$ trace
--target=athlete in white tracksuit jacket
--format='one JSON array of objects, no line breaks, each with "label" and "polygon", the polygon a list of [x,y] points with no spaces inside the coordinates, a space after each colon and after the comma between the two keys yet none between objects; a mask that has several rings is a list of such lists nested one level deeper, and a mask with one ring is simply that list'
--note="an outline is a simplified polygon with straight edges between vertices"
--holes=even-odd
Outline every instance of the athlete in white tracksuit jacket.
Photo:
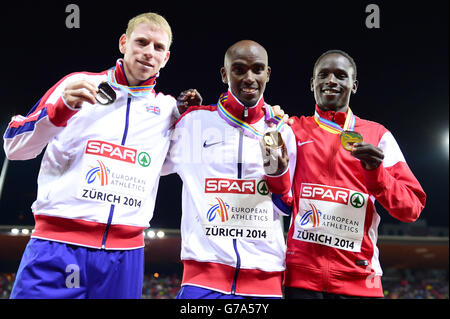
[{"label": "athlete in white tracksuit jacket", "polygon": [[[15,116],[4,135],[4,148],[9,160],[24,160],[35,158],[46,147],[39,174],[37,199],[32,206],[35,219],[35,229],[24,253],[12,292],[11,298],[141,298],[144,264],[144,245],[143,230],[147,228],[152,217],[161,169],[170,143],[169,130],[174,122],[173,113],[177,111],[177,102],[173,97],[155,93],[153,89],[159,70],[168,61],[171,38],[170,27],[161,16],[151,13],[138,16],[131,20],[127,32],[120,39],[120,49],[124,56],[112,69],[99,73],[76,73],[66,76],[47,92],[26,117]],[[108,105],[102,105],[95,102],[95,89],[103,81],[114,87],[112,94],[117,98]]]},{"label": "athlete in white tracksuit jacket", "polygon": [[[181,258],[184,266],[182,286],[177,298],[203,298],[282,297],[282,275],[285,269],[285,243],[281,222],[272,202],[267,183],[271,190],[280,193],[285,193],[284,184],[290,186],[290,172],[295,170],[296,155],[295,138],[290,127],[286,125],[270,127],[266,121],[273,120],[270,107],[264,103],[263,92],[270,73],[264,48],[252,41],[241,41],[228,49],[222,74],[224,82],[229,83],[230,89],[221,96],[217,105],[192,107],[177,121],[168,158],[163,168],[163,174],[177,172],[183,181],[181,234],[182,238]],[[259,140],[265,131],[279,129],[286,144],[290,167],[277,177],[266,177]]]}]

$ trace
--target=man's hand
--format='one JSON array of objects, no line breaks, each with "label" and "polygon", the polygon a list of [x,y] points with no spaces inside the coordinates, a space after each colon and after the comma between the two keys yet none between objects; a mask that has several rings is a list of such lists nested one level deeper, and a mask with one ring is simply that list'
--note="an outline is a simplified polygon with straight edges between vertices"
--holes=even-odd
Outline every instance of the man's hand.
[{"label": "man's hand", "polygon": [[65,89],[63,93],[63,97],[66,103],[72,108],[76,109],[81,107],[82,103],[87,102],[91,104],[96,104],[96,100],[95,98],[98,90],[96,86],[90,82],[85,80],[79,80],[81,81],[76,81],[68,84]]},{"label": "man's hand", "polygon": [[276,176],[280,175],[287,170],[289,162],[289,157],[287,153],[286,145],[283,140],[280,133],[278,135],[281,140],[279,144],[283,144],[279,148],[275,148],[271,147],[264,142],[264,136],[260,140],[260,145],[262,153],[264,165],[265,174],[271,176]]},{"label": "man's hand", "polygon": [[[272,108],[274,112],[274,116],[280,116],[284,122],[290,125],[292,125],[294,121],[292,120],[294,119],[290,119],[289,115],[285,113],[283,109],[278,105],[273,105]],[[275,124],[271,123],[268,125],[271,127]]]},{"label": "man's hand", "polygon": [[382,162],[384,158],[383,151],[379,148],[371,144],[367,143],[354,143],[351,153],[353,156],[360,160],[363,167],[367,170],[372,170],[378,168]]},{"label": "man's hand", "polygon": [[180,94],[177,98],[177,106],[180,113],[181,114],[186,111],[188,107],[192,106],[201,105],[203,100],[199,92],[195,89],[190,89],[182,92]]}]

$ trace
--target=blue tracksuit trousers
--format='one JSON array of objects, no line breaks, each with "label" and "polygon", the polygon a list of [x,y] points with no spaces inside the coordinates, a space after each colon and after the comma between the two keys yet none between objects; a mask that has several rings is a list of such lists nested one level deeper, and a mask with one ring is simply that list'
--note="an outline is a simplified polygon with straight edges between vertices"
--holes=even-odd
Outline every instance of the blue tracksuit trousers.
[{"label": "blue tracksuit trousers", "polygon": [[89,248],[51,241],[32,238],[27,245],[21,261],[11,295],[11,299],[141,299],[144,270],[144,248],[129,250],[105,250]]}]

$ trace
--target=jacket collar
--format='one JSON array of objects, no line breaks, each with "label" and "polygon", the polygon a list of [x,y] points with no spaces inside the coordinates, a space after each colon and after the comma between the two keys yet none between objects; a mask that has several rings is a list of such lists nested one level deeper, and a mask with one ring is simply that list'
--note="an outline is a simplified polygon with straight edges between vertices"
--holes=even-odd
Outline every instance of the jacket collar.
[{"label": "jacket collar", "polygon": [[320,109],[320,108],[316,103],[315,107],[316,111],[319,115],[320,117],[333,122],[337,124],[342,127],[344,126],[346,120],[347,112],[324,111]]},{"label": "jacket collar", "polygon": [[263,107],[265,103],[264,99],[262,94],[258,102],[253,106],[247,108],[248,114],[245,118],[243,117],[244,113],[244,106],[232,93],[230,89],[227,93],[227,99],[223,105],[231,114],[237,118],[242,120],[250,124],[253,124],[259,121],[265,114]]},{"label": "jacket collar", "polygon": [[107,81],[114,89],[118,90],[122,90],[128,93],[133,96],[138,97],[146,96],[148,94],[154,91],[154,87],[156,84],[156,79],[159,75],[159,73],[142,82],[137,86],[130,86],[127,79],[125,70],[123,64],[123,59],[118,59],[114,67],[110,68],[107,72]]},{"label": "jacket collar", "polygon": [[[116,80],[118,84],[129,87],[129,84],[126,75],[125,69],[123,63],[123,59],[117,59],[116,64],[114,72],[115,80]],[[154,86],[156,83],[156,78],[160,76],[158,72],[157,74],[138,84],[137,86]]]}]

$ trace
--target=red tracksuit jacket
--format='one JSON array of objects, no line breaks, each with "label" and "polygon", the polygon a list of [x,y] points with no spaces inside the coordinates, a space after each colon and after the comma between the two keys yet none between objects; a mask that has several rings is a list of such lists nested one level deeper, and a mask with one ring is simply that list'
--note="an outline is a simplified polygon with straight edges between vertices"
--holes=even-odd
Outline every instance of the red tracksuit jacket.
[{"label": "red tracksuit jacket", "polygon": [[381,277],[382,273],[377,246],[378,228],[380,218],[375,208],[376,200],[394,217],[405,222],[413,222],[418,218],[425,204],[426,195],[408,166],[396,141],[390,132],[380,124],[354,117],[354,130],[362,135],[365,141],[381,148],[385,156],[382,164],[376,170],[365,170],[359,161],[341,146],[339,134],[334,134],[320,126],[317,120],[317,116],[329,121],[333,121],[343,127],[347,113],[323,112],[316,106],[316,116],[295,118],[292,127],[296,137],[297,147],[297,161],[291,200],[293,211],[287,242],[285,286],[349,295],[382,297]]}]

